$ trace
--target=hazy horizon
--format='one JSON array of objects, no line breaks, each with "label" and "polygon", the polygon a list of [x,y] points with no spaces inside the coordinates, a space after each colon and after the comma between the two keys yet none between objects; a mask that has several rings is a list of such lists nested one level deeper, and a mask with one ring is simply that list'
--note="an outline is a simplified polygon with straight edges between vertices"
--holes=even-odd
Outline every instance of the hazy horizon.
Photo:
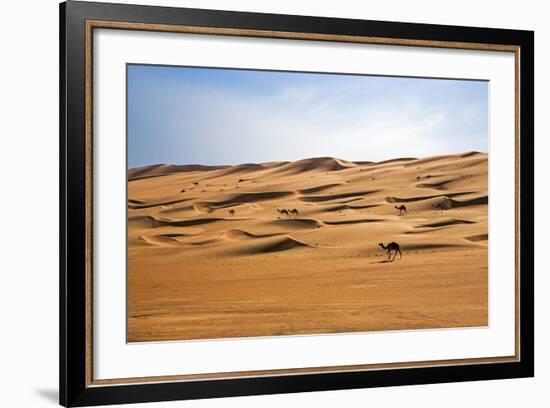
[{"label": "hazy horizon", "polygon": [[402,157],[422,157],[471,151],[488,152],[488,81],[430,79],[334,74],[138,65],[128,65],[128,118],[128,168],[162,164],[231,165],[301,160],[309,158],[330,157],[350,161],[380,161]]}]

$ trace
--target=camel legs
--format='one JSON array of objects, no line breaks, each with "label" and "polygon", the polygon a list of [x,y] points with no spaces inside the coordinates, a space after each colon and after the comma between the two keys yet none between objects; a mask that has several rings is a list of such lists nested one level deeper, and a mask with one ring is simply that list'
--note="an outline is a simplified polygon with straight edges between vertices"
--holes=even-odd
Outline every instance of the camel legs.
[{"label": "camel legs", "polygon": [[402,254],[399,248],[396,248],[394,254],[392,261],[395,260],[396,257],[398,252],[399,252],[400,258],[400,259],[402,258]]},{"label": "camel legs", "polygon": [[[401,260],[402,256],[402,253],[400,249],[401,248],[391,248],[393,249],[388,248],[387,251],[387,260],[390,260],[394,261],[396,257],[398,252],[399,252],[400,258]],[[392,256],[392,250],[396,251],[393,254],[393,259]]]},{"label": "camel legs", "polygon": [[[399,248],[396,248],[394,253],[393,256],[392,261],[394,261],[396,257],[399,251],[400,259],[402,258],[402,254]],[[391,250],[388,250],[388,261],[391,257]]]}]

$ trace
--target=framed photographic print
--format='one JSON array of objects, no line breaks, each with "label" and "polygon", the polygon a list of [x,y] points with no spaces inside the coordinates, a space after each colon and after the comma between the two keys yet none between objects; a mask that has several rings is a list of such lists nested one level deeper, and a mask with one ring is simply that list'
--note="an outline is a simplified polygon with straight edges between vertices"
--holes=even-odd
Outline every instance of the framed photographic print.
[{"label": "framed photographic print", "polygon": [[60,147],[61,219],[60,266],[60,404],[78,406],[524,377],[534,376],[533,279],[534,33],[524,31],[67,1],[60,6]]}]

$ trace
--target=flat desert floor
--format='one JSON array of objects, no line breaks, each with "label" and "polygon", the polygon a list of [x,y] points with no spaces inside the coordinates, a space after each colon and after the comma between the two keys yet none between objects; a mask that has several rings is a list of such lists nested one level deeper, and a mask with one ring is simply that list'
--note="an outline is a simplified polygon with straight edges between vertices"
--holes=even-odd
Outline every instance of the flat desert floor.
[{"label": "flat desert floor", "polygon": [[[471,153],[415,159],[405,158],[375,163],[353,162],[332,158],[316,158],[297,161],[228,166],[162,165],[130,169],[128,175],[128,340],[132,342],[414,329],[484,326],[488,324],[488,235],[487,154]],[[401,245],[402,257],[391,261],[378,243],[393,241]],[[297,214],[279,213],[277,209],[297,209]],[[395,207],[406,206],[407,213],[401,216]]]}]

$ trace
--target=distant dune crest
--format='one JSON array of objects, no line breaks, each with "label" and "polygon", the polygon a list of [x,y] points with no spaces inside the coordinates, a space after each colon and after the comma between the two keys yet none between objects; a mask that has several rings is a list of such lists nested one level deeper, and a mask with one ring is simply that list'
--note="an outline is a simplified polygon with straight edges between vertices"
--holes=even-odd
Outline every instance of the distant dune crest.
[{"label": "distant dune crest", "polygon": [[230,166],[216,166],[198,165],[194,164],[190,165],[178,165],[158,164],[154,165],[134,168],[128,170],[128,180],[131,180],[143,178],[161,176],[181,172],[210,171],[222,169],[229,167]]}]

